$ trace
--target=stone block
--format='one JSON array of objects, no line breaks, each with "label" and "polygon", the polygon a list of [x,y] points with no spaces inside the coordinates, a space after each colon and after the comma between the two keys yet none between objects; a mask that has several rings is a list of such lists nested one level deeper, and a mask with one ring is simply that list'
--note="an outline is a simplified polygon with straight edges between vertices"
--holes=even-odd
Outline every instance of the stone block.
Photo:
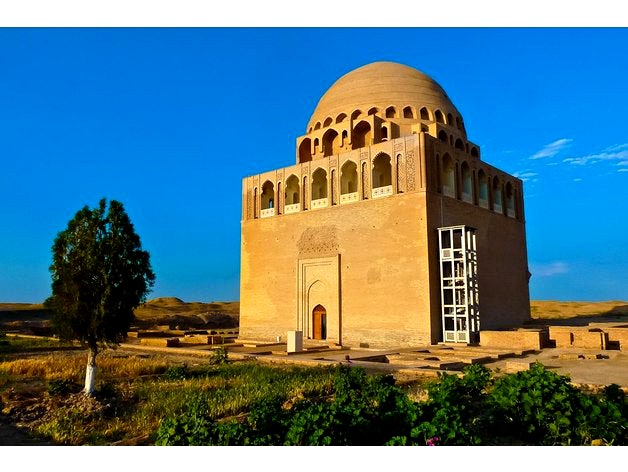
[{"label": "stone block", "polygon": [[180,345],[179,338],[141,338],[141,344],[150,346],[159,347],[175,347]]},{"label": "stone block", "polygon": [[551,340],[555,341],[555,348],[569,348],[573,346],[573,333],[569,331],[558,331],[550,335]]},{"label": "stone block", "polygon": [[609,343],[619,344],[618,345],[619,350],[624,351],[628,351],[628,328],[620,327],[615,327],[611,328],[608,328],[604,330],[607,334]]},{"label": "stone block", "polygon": [[573,332],[573,348],[590,349],[606,349],[606,344],[607,334],[601,331],[582,331],[578,330]]},{"label": "stone block", "polygon": [[533,363],[534,362],[518,361],[507,361],[505,367],[506,373],[515,373],[528,370]]},{"label": "stone block", "polygon": [[514,349],[526,349],[539,350],[546,346],[548,340],[546,332],[542,330],[528,330],[506,331],[486,331],[482,330],[480,333],[480,346],[484,347]]},{"label": "stone block", "polygon": [[210,336],[204,335],[190,335],[179,338],[181,344],[194,345],[203,345],[210,344],[210,339],[209,341]]},{"label": "stone block", "polygon": [[287,331],[287,353],[296,352],[301,352],[303,349],[303,331]]}]

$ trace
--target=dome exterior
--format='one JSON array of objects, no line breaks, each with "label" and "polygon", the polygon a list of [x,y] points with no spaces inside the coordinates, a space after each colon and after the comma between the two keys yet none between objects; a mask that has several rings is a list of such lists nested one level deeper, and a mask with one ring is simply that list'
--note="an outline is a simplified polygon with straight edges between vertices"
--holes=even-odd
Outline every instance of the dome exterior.
[{"label": "dome exterior", "polygon": [[330,118],[335,121],[338,116],[343,113],[350,117],[354,111],[360,110],[364,116],[371,109],[375,107],[381,112],[392,105],[397,111],[409,106],[414,108],[418,112],[422,107],[426,107],[432,112],[439,109],[445,116],[449,113],[462,119],[460,114],[440,85],[427,75],[411,67],[402,64],[391,62],[375,62],[356,69],[339,78],[327,91],[320,100],[307,126],[308,132],[315,127],[317,123],[323,123]]}]

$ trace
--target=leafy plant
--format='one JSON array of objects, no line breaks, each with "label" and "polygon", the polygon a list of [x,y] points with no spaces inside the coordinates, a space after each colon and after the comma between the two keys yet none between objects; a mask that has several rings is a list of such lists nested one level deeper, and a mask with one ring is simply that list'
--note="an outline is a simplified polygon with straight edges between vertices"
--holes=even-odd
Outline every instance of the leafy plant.
[{"label": "leafy plant", "polygon": [[477,364],[464,367],[462,378],[444,373],[439,375],[439,380],[427,385],[429,400],[421,405],[421,413],[425,419],[413,428],[410,435],[410,444],[426,445],[431,438],[438,437],[441,445],[476,445],[482,443],[483,431],[487,426],[483,414],[483,404],[486,397],[486,389],[490,386],[491,380],[490,370],[481,365]]},{"label": "leafy plant", "polygon": [[487,402],[495,432],[503,436],[519,438],[529,444],[552,445],[589,444],[596,439],[602,439],[607,443],[618,441],[625,443],[628,425],[623,398],[616,388],[608,388],[603,401],[584,394],[571,385],[569,377],[557,374],[548,370],[540,363],[534,363],[529,370],[505,377],[497,381]]},{"label": "leafy plant", "polygon": [[77,384],[75,384],[72,380],[66,379],[57,379],[51,380],[48,384],[48,393],[51,395],[59,395],[74,392],[76,389]]},{"label": "leafy plant", "polygon": [[171,366],[166,369],[163,375],[163,379],[170,381],[180,381],[185,380],[191,377],[191,374],[187,365],[179,365],[177,366]]},{"label": "leafy plant", "polygon": [[224,346],[220,346],[212,351],[212,354],[210,358],[210,364],[215,365],[222,365],[228,363],[228,352]]}]

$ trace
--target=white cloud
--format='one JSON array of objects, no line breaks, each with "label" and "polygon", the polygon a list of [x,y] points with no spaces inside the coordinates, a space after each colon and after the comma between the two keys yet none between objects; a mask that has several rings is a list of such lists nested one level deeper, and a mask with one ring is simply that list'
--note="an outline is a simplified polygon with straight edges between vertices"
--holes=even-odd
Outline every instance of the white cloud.
[{"label": "white cloud", "polygon": [[623,143],[625,144],[613,145],[606,149],[606,151],[611,152],[620,151],[626,149],[628,149],[628,143]]},{"label": "white cloud", "polygon": [[538,179],[531,179],[534,177],[538,176],[538,173],[530,171],[520,171],[522,172],[517,172],[513,174],[516,177],[520,179],[524,182],[529,181],[535,181]]},{"label": "white cloud", "polygon": [[628,172],[628,168],[621,168],[617,170],[619,171],[617,172]]},{"label": "white cloud", "polygon": [[564,162],[576,165],[585,165],[590,163],[594,163],[606,161],[621,161],[616,164],[619,165],[628,165],[628,144],[613,145],[599,152],[577,157],[570,157],[563,160]]},{"label": "white cloud", "polygon": [[560,274],[568,273],[569,269],[568,265],[565,262],[557,261],[553,262],[544,264],[531,264],[530,270],[533,276],[542,277],[548,277]]},{"label": "white cloud", "polygon": [[540,150],[530,157],[530,159],[538,159],[543,158],[552,157],[559,153],[563,149],[571,143],[574,139],[562,138],[551,143],[546,145]]},{"label": "white cloud", "polygon": [[574,178],[573,181],[576,182],[580,182],[584,179],[580,178]]}]

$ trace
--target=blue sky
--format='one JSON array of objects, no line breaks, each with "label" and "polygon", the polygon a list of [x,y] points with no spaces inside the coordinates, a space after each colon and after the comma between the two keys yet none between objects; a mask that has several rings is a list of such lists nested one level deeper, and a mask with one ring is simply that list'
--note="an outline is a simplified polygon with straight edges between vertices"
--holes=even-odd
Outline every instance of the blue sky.
[{"label": "blue sky", "polygon": [[532,299],[591,300],[628,300],[628,210],[628,92],[627,29],[427,28],[347,28],[325,29],[273,28],[144,28],[126,29],[0,28],[0,301],[40,302],[50,294],[51,247],[55,236],[83,205],[95,206],[101,197],[122,201],[150,254],[157,280],[151,297],[176,296],[189,301],[236,300],[239,296],[240,193],[242,177],[294,163],[296,138],[304,133],[307,122],[322,94],[342,75],[371,61],[386,60],[408,64],[432,76],[446,91],[463,116],[469,139],[481,146],[484,161],[523,178]]}]

